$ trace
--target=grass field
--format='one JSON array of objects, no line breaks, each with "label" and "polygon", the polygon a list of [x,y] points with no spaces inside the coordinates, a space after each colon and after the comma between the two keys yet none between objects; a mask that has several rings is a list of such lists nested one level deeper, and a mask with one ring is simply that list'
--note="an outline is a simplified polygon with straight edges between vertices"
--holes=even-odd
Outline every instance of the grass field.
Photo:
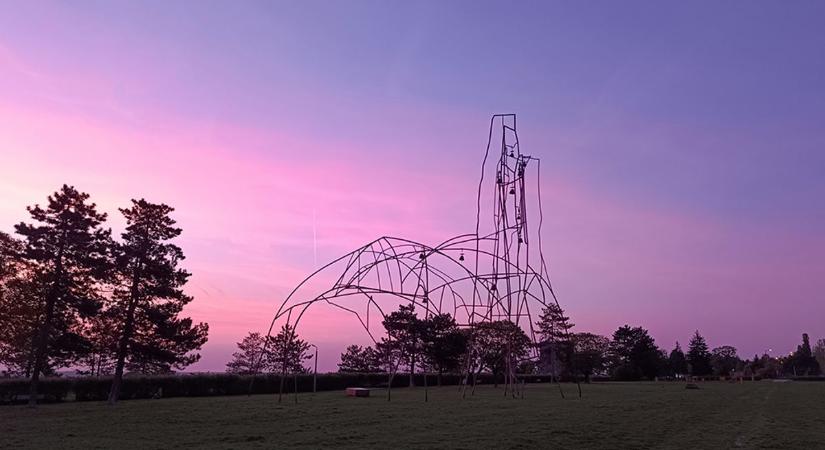
[{"label": "grass field", "polygon": [[160,448],[183,447],[238,448],[330,447],[367,448],[789,448],[825,448],[825,383],[777,383],[767,381],[738,384],[707,382],[698,390],[685,390],[683,383],[603,383],[583,386],[583,399],[575,396],[575,385],[563,385],[567,397],[561,400],[557,386],[528,384],[525,399],[504,398],[502,389],[479,387],[474,396],[461,400],[456,387],[430,388],[429,402],[425,403],[423,388],[394,390],[391,403],[380,390],[370,398],[346,398],[341,391],[299,395],[297,405],[290,395],[280,405],[272,395],[124,401],[115,408],[96,402],[46,405],[33,409],[22,406],[0,407],[0,448]]}]

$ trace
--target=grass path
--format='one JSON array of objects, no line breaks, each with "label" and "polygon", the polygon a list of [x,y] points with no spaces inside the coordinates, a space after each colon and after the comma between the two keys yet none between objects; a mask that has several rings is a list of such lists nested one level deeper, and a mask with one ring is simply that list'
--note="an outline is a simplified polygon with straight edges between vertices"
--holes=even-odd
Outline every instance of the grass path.
[{"label": "grass path", "polygon": [[705,382],[698,391],[685,390],[680,383],[608,383],[583,386],[584,398],[576,398],[574,385],[563,386],[568,397],[561,399],[556,386],[530,385],[525,399],[504,398],[502,390],[487,386],[479,388],[474,396],[461,400],[457,387],[431,388],[428,403],[423,402],[423,388],[394,390],[391,403],[380,391],[368,399],[345,398],[340,391],[300,395],[297,406],[291,396],[279,404],[274,396],[194,398],[128,401],[111,408],[102,403],[72,403],[42,406],[34,410],[22,406],[0,407],[0,448],[159,448],[182,447],[215,448],[324,448],[606,448],[825,448],[825,383],[778,383],[762,382],[734,384]]}]

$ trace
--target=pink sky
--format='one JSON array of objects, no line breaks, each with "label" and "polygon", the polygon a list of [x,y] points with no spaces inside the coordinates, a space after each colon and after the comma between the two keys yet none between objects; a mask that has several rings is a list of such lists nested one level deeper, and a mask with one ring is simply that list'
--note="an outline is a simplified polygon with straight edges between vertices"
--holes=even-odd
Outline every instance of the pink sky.
[{"label": "pink sky", "polygon": [[[543,158],[544,248],[560,300],[579,329],[608,335],[622,324],[643,325],[667,350],[699,328],[712,345],[735,345],[745,358],[772,348],[776,354],[792,351],[806,331],[815,339],[825,337],[825,250],[822,161],[823,134],[805,121],[824,111],[811,99],[804,119],[749,117],[731,113],[724,125],[699,117],[724,115],[727,99],[715,97],[680,98],[687,68],[702,67],[686,49],[680,58],[652,68],[630,49],[644,48],[665,60],[669,52],[637,42],[597,81],[573,72],[592,73],[573,59],[566,68],[548,67],[536,57],[512,60],[526,81],[505,84],[506,97],[481,78],[487,54],[453,67],[469,81],[458,81],[443,67],[460,51],[443,42],[444,61],[425,61],[421,49],[433,44],[432,29],[410,25],[386,55],[374,37],[347,18],[329,31],[355,39],[345,62],[329,46],[350,44],[321,41],[297,25],[308,18],[272,17],[273,29],[253,11],[242,10],[215,29],[218,13],[161,14],[157,33],[149,33],[142,20],[155,21],[160,5],[134,15],[41,4],[17,12],[38,35],[30,35],[6,17],[0,20],[0,201],[0,229],[10,232],[26,215],[25,206],[39,202],[65,182],[85,191],[111,216],[110,225],[117,233],[123,225],[116,209],[139,197],[172,205],[184,233],[180,240],[193,276],[188,290],[196,298],[187,313],[210,324],[210,339],[193,370],[222,370],[235,345],[247,332],[264,330],[286,293],[316,267],[384,234],[434,243],[454,234],[473,232],[476,178],[491,113],[517,111],[523,151]],[[369,341],[355,322],[321,308],[303,323],[302,337],[321,347],[321,369],[332,370],[344,345]],[[571,27],[557,50],[592,52]],[[528,73],[547,74],[546,84],[534,86]],[[645,87],[631,83],[639,72],[652,79]],[[751,96],[770,95],[764,84],[756,84]],[[695,79],[719,79],[696,69]],[[745,71],[748,62],[722,67]],[[703,109],[715,100],[719,106],[711,114]],[[674,105],[666,112],[657,101]]]}]

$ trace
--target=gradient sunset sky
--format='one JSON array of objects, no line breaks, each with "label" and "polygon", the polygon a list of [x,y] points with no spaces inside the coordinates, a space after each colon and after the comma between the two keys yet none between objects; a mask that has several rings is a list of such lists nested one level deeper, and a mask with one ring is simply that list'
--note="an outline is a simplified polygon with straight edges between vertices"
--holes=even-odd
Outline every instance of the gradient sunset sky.
[{"label": "gradient sunset sky", "polygon": [[[188,291],[197,298],[187,312],[211,325],[210,340],[193,370],[222,370],[235,345],[248,331],[264,329],[287,292],[316,266],[388,233],[432,243],[474,229],[477,174],[492,113],[517,112],[522,151],[542,158],[542,192],[545,204],[544,249],[561,303],[580,330],[610,335],[620,324],[643,325],[668,350],[699,329],[713,346],[734,345],[745,358],[772,348],[774,356],[794,350],[805,331],[814,339],[825,337],[825,1],[636,2],[204,1],[76,2],[0,1],[0,230],[12,232],[14,223],[28,219],[25,210],[67,182],[88,193],[110,216],[115,233],[124,227],[116,209],[135,197],[170,204],[184,232],[180,240],[192,278]],[[332,370],[345,344],[369,342],[357,324],[321,309],[303,325],[302,336],[321,347],[321,369]]]}]

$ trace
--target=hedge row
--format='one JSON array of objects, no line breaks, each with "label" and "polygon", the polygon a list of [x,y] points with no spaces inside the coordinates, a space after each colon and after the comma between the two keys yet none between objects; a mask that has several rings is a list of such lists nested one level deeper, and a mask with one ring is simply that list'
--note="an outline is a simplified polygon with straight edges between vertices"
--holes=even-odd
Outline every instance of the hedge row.
[{"label": "hedge row", "polygon": [[[275,374],[252,376],[218,373],[208,374],[127,377],[123,379],[120,399],[135,399],[212,396],[279,393],[281,386],[281,377]],[[48,378],[41,381],[39,388],[40,402],[60,402],[68,400],[83,401],[101,401],[107,399],[112,379],[108,377],[90,378]],[[318,391],[340,390],[354,386],[376,388],[386,388],[389,380],[386,373],[332,373],[317,375],[317,387]],[[26,379],[0,380],[0,404],[27,402],[29,385]],[[313,388],[313,374],[284,377],[283,392],[295,392],[296,385],[298,392],[311,392]],[[458,385],[464,377],[459,374],[445,374],[440,377],[430,374],[425,381],[432,386],[438,384],[440,378],[441,385]],[[400,374],[393,376],[393,387],[406,387],[409,383],[409,374]],[[528,383],[550,382],[547,376],[525,375],[519,378]],[[480,374],[476,382],[483,384],[493,384],[494,380],[491,374]],[[415,384],[422,387],[425,383],[424,374],[415,374]]]},{"label": "hedge row", "polygon": [[[61,378],[43,379],[38,388],[40,401],[49,403],[56,402],[62,402],[68,397],[73,388],[74,380]],[[0,404],[19,403],[27,401],[29,392],[29,384],[28,380],[22,379],[14,379],[12,380],[0,380]]]}]

